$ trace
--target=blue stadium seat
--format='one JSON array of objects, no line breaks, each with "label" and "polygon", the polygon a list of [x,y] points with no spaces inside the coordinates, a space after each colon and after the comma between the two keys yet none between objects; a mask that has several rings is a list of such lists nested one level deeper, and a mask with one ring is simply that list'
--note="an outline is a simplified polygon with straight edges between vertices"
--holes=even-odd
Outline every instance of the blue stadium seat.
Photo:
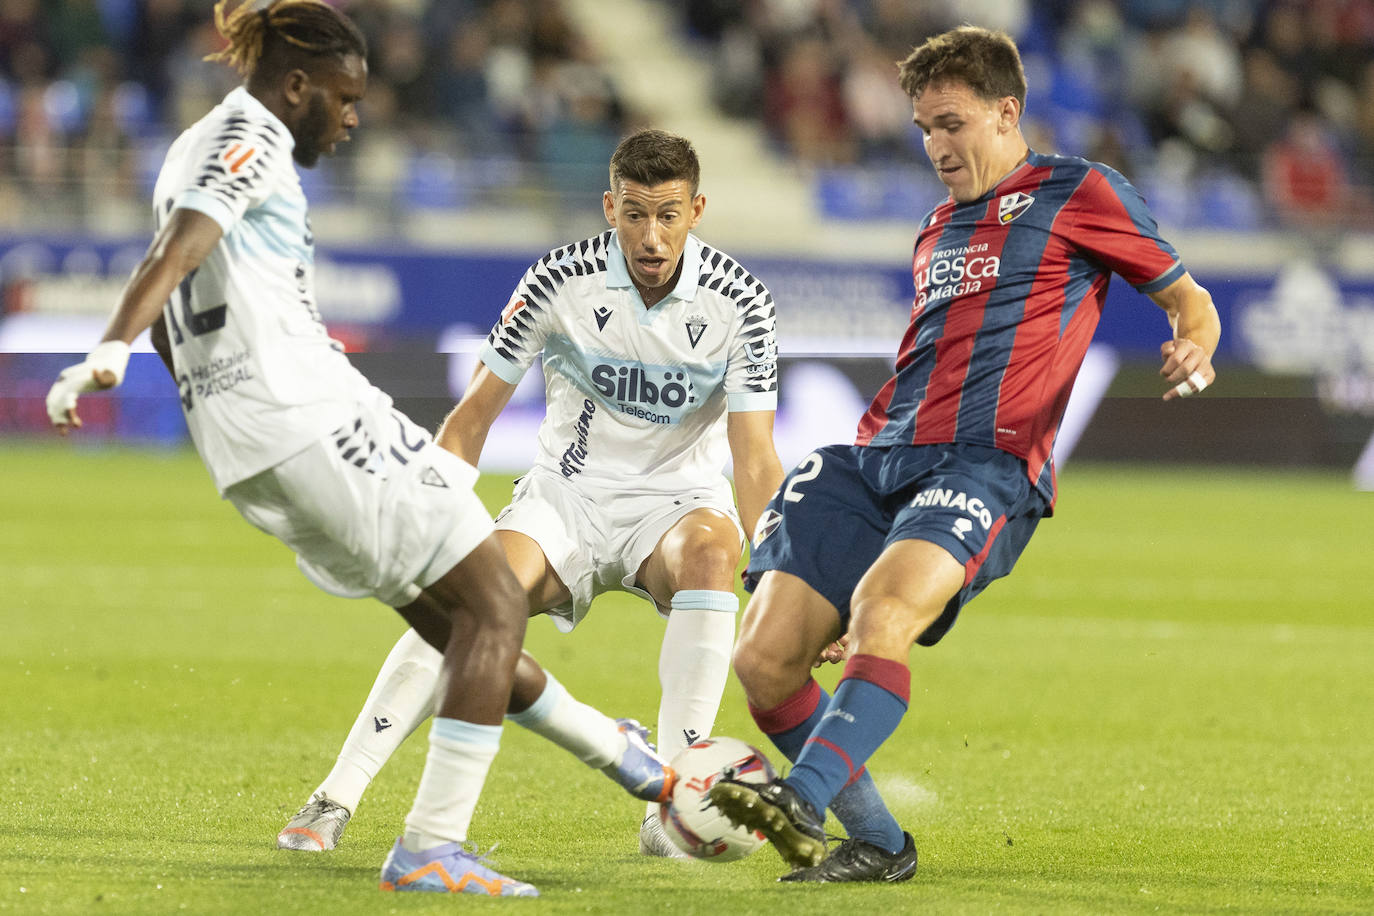
[{"label": "blue stadium seat", "polygon": [[76,134],[84,127],[86,115],[77,85],[68,80],[57,80],[48,85],[43,94],[43,106],[48,119],[54,128],[64,135]]},{"label": "blue stadium seat", "polygon": [[461,163],[451,156],[438,152],[427,152],[412,158],[407,168],[402,190],[403,198],[408,205],[421,209],[461,209],[471,204],[472,192],[472,180]]},{"label": "blue stadium seat", "polygon": [[0,136],[9,136],[14,131],[16,110],[14,95],[9,83],[0,76]]},{"label": "blue stadium seat", "polygon": [[1262,228],[1265,218],[1265,209],[1254,186],[1240,177],[1231,173],[1219,172],[1202,177],[1197,183],[1198,217],[1201,223],[1210,227],[1239,230],[1254,230]]},{"label": "blue stadium seat", "polygon": [[142,137],[159,132],[161,128],[156,108],[147,89],[143,84],[133,81],[123,81],[113,91],[113,108],[117,126],[128,137]]}]

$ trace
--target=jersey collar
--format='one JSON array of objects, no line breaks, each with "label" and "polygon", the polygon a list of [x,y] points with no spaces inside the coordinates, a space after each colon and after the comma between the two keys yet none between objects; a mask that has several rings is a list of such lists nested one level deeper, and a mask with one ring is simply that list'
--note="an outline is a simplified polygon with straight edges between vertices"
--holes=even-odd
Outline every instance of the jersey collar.
[{"label": "jersey collar", "polygon": [[[692,302],[698,288],[701,266],[701,255],[702,243],[695,235],[689,233],[681,259],[681,270],[678,281],[673,290],[658,303],[674,298]],[[611,228],[607,262],[606,283],[607,289],[627,288],[634,289],[625,257],[619,245],[617,232]]]}]

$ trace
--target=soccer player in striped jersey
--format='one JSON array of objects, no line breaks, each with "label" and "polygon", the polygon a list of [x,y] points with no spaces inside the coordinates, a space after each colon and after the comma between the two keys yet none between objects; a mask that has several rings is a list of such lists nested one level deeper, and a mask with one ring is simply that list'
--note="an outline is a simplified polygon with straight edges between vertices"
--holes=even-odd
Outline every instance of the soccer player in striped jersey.
[{"label": "soccer player in striped jersey", "polygon": [[[542,352],[546,405],[534,467],[518,482],[510,506],[497,517],[498,537],[528,599],[530,614],[548,613],[563,632],[572,631],[598,594],[619,589],[647,599],[666,620],[659,658],[659,752],[665,757],[710,734],[727,679],[738,605],[735,571],[749,531],[783,477],[772,439],[777,383],[774,303],[767,288],[732,258],[692,235],[705,210],[698,157],[687,139],[647,128],[625,137],[612,156],[602,210],[612,229],[548,253],[526,270],[483,345],[472,381],[438,435],[440,443],[475,465],[491,428],[527,369]],[[430,714],[429,694],[439,676],[439,656],[411,632],[389,654],[332,770],[279,838],[279,847],[314,851],[333,847],[367,786],[403,739]],[[587,729],[560,687],[530,660],[517,668],[512,719],[564,745]],[[685,856],[665,837],[652,802],[638,825],[642,855]],[[736,496],[721,469],[732,459]]]},{"label": "soccer player in striped jersey", "polygon": [[[156,238],[122,293],[103,340],[83,362],[62,372],[47,396],[50,419],[64,434],[80,423],[76,410],[78,394],[120,384],[133,339],[160,320],[164,338],[160,351],[176,379],[191,436],[218,490],[249,522],[293,548],[302,572],[323,590],[346,597],[374,597],[392,606],[432,644],[444,676],[436,694],[428,757],[404,831],[381,868],[382,889],[538,896],[533,886],[499,874],[463,843],[509,709],[516,668],[533,664],[520,650],[527,619],[525,598],[484,507],[471,488],[478,472],[393,408],[390,399],[356,371],[321,322],[314,295],[313,238],[296,165],[310,168],[358,125],[357,105],[368,83],[364,36],[348,18],[319,0],[276,0],[261,6],[220,1],[214,16],[228,47],[211,57],[238,68],[245,82],[171,145],[155,186]],[[637,735],[626,735],[614,721],[582,706],[580,720],[661,782],[671,775]]]},{"label": "soccer player in striped jersey", "polygon": [[[1019,129],[1027,87],[1018,51],[1008,36],[968,25],[931,38],[900,64],[900,76],[930,159],[950,194],[920,224],[914,251],[915,302],[891,378],[861,420],[855,445],[817,449],[791,471],[755,529],[749,574],[760,578],[744,615],[733,663],[759,726],[795,765],[788,775],[761,788],[727,780],[712,789],[711,798],[730,818],[764,831],[794,870],[784,881],[901,881],[915,874],[915,842],[889,816],[827,854],[821,820],[843,786],[870,779],[864,764],[897,727],[910,701],[910,647],[935,645],[952,626],[962,606],[996,578],[1006,575],[1056,498],[1051,448],[1076,374],[1101,314],[1111,273],[1118,274],[1162,308],[1174,333],[1160,347],[1165,401],[1194,395],[1212,383],[1220,325],[1210,295],[1189,276],[1135,188],[1104,164],[1030,151]],[[833,696],[827,696],[809,673],[817,654],[848,661]]]}]

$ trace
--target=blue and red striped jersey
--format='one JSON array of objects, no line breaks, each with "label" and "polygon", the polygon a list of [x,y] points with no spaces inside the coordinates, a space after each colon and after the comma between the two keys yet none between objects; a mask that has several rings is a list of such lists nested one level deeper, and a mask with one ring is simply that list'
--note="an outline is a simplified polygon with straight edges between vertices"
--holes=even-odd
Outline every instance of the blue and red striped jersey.
[{"label": "blue and red striped jersey", "polygon": [[1073,383],[1100,318],[1111,274],[1116,272],[1143,294],[1163,289],[1185,274],[1175,249],[1162,239],[1141,194],[1117,170],[1081,158],[1030,153],[1027,160],[980,199],[962,204],[948,198],[924,218],[917,236],[913,261],[915,296],[911,320],[902,340],[893,376],[876,396],[859,425],[856,445],[969,443],[996,447],[1024,458],[1030,478],[1051,506],[1056,498],[1052,447]]}]

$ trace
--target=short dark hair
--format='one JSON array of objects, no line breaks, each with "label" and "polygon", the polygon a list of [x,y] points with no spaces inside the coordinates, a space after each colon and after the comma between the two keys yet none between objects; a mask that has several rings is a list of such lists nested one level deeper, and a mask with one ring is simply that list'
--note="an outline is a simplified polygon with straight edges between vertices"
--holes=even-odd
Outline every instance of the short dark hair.
[{"label": "short dark hair", "polygon": [[1009,96],[1015,97],[1022,111],[1025,105],[1026,79],[1019,53],[1013,39],[1006,33],[973,26],[963,26],[932,37],[916,48],[899,65],[899,80],[902,89],[915,100],[930,86],[950,80],[966,83],[981,99],[992,101]]},{"label": "short dark hair", "polygon": [[619,143],[610,160],[610,180],[612,190],[617,190],[620,184],[628,180],[647,186],[653,186],[676,180],[685,180],[690,186],[692,196],[696,195],[700,179],[700,164],[692,144],[684,138],[661,130],[646,128],[637,131],[626,137]]},{"label": "short dark hair", "polygon": [[231,0],[219,0],[214,8],[216,26],[229,45],[222,50],[206,56],[206,60],[223,61],[236,69],[246,81],[257,75],[272,75],[298,68],[311,69],[324,60],[340,61],[351,54],[366,58],[367,47],[364,35],[347,16],[318,0],[274,0],[262,9],[255,9],[252,0],[243,0],[232,13],[226,12]]}]

